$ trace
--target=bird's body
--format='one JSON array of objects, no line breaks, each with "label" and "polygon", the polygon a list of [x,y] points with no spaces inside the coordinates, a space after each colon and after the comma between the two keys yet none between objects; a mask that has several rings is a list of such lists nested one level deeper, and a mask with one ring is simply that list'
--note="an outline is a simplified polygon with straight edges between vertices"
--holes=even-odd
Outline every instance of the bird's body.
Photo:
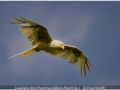
[{"label": "bird's body", "polygon": [[46,28],[43,26],[32,21],[26,19],[19,16],[20,19],[13,18],[11,18],[17,22],[9,23],[10,24],[19,24],[24,25],[22,24],[27,25],[20,28],[20,29],[22,32],[32,44],[33,46],[32,48],[20,53],[13,56],[9,57],[10,58],[17,56],[25,56],[27,57],[36,52],[43,51],[52,55],[60,57],[66,60],[68,60],[68,62],[73,64],[77,64],[80,70],[81,70],[81,75],[83,71],[85,76],[86,76],[86,71],[87,69],[89,73],[90,72],[90,68],[88,68],[93,66],[90,63],[90,62],[85,56],[77,47],[69,45],[63,45],[65,44],[61,41],[52,39],[49,34]]}]

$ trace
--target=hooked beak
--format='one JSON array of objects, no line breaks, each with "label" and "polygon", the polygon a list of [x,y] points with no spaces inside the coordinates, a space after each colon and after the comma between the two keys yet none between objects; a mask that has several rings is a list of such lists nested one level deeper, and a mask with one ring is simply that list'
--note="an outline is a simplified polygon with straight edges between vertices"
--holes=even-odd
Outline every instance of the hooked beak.
[{"label": "hooked beak", "polygon": [[63,44],[61,47],[64,51],[64,47],[65,48]]}]

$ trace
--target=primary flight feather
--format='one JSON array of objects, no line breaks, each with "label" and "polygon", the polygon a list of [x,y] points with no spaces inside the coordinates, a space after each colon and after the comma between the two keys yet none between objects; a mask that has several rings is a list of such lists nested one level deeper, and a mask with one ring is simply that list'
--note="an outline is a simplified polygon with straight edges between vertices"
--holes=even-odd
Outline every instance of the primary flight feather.
[{"label": "primary flight feather", "polygon": [[60,57],[66,60],[70,63],[72,64],[76,64],[80,70],[81,72],[81,76],[83,71],[85,77],[86,75],[86,69],[90,74],[90,67],[92,67],[91,63],[90,62],[87,58],[77,47],[68,45],[63,45],[65,44],[61,41],[52,39],[49,34],[46,28],[43,26],[32,21],[26,19],[20,16],[19,15],[19,19],[14,18],[10,18],[16,22],[8,23],[11,24],[15,24],[26,25],[20,28],[20,29],[22,33],[26,36],[29,41],[31,41],[31,42],[33,46],[32,48],[20,53],[10,57],[8,58],[12,58],[16,56],[25,56],[27,57],[36,52],[43,51],[52,55]]}]

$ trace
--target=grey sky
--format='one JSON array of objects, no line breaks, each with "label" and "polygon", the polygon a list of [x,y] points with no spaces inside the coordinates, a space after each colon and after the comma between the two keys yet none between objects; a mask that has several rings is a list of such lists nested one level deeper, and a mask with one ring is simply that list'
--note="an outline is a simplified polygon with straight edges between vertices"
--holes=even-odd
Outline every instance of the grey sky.
[{"label": "grey sky", "polygon": [[[29,1],[20,2],[16,1],[8,2],[7,1],[3,2],[1,0],[0,5],[0,25],[1,29],[0,38],[1,43],[0,46],[0,85],[119,85],[120,83],[120,64],[119,66],[120,61],[119,56],[120,58],[120,41],[119,43],[120,35],[120,2],[81,2],[83,1],[77,2],[58,2],[60,1],[54,2],[43,2],[39,1],[35,2]],[[32,47],[31,44],[19,30],[20,26],[14,25],[5,25],[9,22],[13,22],[9,17],[16,17],[19,15],[25,18],[41,24],[47,28],[52,38],[63,41],[65,44],[74,45],[78,47],[90,60],[93,66],[91,69],[91,74],[87,73],[87,77],[80,76],[80,72],[77,67],[60,58],[52,56],[43,52],[36,53],[28,58],[24,57],[18,57],[6,60],[9,56],[19,53]]]}]

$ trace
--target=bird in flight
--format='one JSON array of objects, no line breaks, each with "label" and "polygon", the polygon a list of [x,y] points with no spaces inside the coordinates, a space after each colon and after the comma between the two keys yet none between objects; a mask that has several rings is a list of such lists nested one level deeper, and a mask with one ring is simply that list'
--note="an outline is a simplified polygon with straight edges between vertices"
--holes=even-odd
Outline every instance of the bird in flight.
[{"label": "bird in flight", "polygon": [[29,41],[31,41],[33,47],[29,49],[18,54],[12,56],[7,59],[12,58],[18,56],[25,56],[27,57],[31,55],[36,52],[43,51],[49,54],[60,57],[66,60],[70,63],[74,65],[77,65],[80,71],[81,71],[81,76],[83,71],[84,75],[85,76],[86,76],[86,72],[87,70],[90,74],[90,67],[92,67],[91,63],[90,62],[87,58],[82,52],[82,51],[77,48],[77,47],[69,45],[65,45],[62,41],[52,39],[49,34],[46,28],[43,26],[32,21],[26,19],[20,16],[17,16],[20,18],[18,19],[12,17],[10,18],[16,22],[8,23],[9,24],[13,24],[24,25],[24,26],[20,28],[20,31],[26,36]]}]

